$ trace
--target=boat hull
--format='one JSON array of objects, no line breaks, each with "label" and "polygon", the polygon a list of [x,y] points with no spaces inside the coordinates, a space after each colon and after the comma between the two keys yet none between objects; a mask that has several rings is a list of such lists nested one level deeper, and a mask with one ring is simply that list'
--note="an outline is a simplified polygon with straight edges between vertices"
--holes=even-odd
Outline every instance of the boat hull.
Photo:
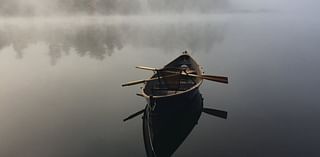
[{"label": "boat hull", "polygon": [[[169,70],[158,70],[151,78],[163,77],[162,79],[154,80],[146,83],[142,91],[142,95],[146,98],[147,102],[152,108],[152,112],[157,113],[163,113],[174,112],[189,105],[189,103],[199,91],[199,88],[203,81],[202,79],[195,77],[191,77],[179,74],[184,71],[180,69],[185,69],[185,70],[198,75],[202,75],[202,71],[200,67],[196,62],[191,56],[187,54],[183,54],[172,61],[166,65],[165,65],[163,69],[169,69]],[[170,68],[174,72],[174,68],[178,74],[174,77],[164,78],[167,76],[173,74],[165,71],[170,71]]]},{"label": "boat hull", "polygon": [[155,113],[174,113],[182,109],[190,106],[191,105],[190,102],[199,92],[199,88],[194,88],[193,90],[177,95],[170,96],[166,97],[154,98],[147,97],[146,100],[148,104],[152,107],[152,112]]},{"label": "boat hull", "polygon": [[150,96],[156,100],[160,103],[165,102],[168,100],[173,101],[180,98],[191,96],[196,92],[203,81],[202,78],[196,77],[190,77],[187,73],[199,75],[203,73],[200,67],[196,62],[191,56],[187,54],[183,54],[171,62],[164,66],[162,70],[157,70],[155,74],[150,78],[155,80],[150,81],[146,82],[145,86],[142,89],[142,94],[148,101],[150,104]]}]

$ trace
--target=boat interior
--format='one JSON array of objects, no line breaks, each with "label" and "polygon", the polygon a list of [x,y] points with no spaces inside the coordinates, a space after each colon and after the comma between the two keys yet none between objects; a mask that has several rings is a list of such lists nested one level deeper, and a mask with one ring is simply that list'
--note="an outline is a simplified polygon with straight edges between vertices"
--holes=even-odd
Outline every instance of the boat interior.
[{"label": "boat interior", "polygon": [[147,83],[145,88],[144,91],[147,95],[157,96],[161,96],[173,94],[177,94],[185,91],[191,88],[197,84],[201,79],[194,77],[183,75],[180,73],[196,74],[200,74],[199,66],[188,56],[185,57],[179,58],[179,60],[175,62],[170,63],[162,70],[156,71],[152,78],[158,78],[157,80],[151,81]]}]

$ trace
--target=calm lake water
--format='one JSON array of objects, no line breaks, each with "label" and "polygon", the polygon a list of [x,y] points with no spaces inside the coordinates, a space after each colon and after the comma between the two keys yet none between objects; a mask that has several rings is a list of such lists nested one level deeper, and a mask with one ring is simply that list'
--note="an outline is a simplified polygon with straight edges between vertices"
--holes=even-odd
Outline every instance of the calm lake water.
[{"label": "calm lake water", "polygon": [[142,121],[141,117],[125,122],[121,119],[145,107],[145,99],[134,95],[140,91],[140,86],[122,88],[120,84],[129,81],[148,77],[153,73],[133,68],[138,65],[161,67],[186,50],[203,66],[206,74],[222,75],[230,77],[228,85],[205,81],[200,90],[204,99],[204,106],[228,111],[228,120],[220,119],[203,113],[194,129],[174,155],[179,157],[196,156],[206,157],[219,156],[253,156],[298,156],[319,157],[320,133],[319,121],[320,117],[319,94],[320,68],[320,21],[310,17],[276,12],[260,12],[255,13],[200,15],[196,14],[176,15],[68,17],[60,18],[4,18],[0,22],[0,157],[31,157],[42,156],[49,157],[145,156],[142,132]]}]

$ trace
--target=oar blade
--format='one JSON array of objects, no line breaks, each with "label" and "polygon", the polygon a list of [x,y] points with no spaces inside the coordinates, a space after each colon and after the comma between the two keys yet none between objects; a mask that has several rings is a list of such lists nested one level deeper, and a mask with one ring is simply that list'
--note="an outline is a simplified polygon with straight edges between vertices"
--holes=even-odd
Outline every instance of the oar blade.
[{"label": "oar blade", "polygon": [[220,118],[227,119],[227,112],[225,111],[215,109],[203,108],[202,112],[203,111],[205,113],[215,116]]},{"label": "oar blade", "polygon": [[136,66],[136,68],[146,70],[156,71],[158,69],[155,68],[143,66]]},{"label": "oar blade", "polygon": [[124,122],[137,116],[145,112],[143,111],[146,109],[143,109],[129,116],[123,120]]},{"label": "oar blade", "polygon": [[201,75],[203,79],[214,81],[216,82],[228,84],[228,77],[220,76],[205,75]]}]

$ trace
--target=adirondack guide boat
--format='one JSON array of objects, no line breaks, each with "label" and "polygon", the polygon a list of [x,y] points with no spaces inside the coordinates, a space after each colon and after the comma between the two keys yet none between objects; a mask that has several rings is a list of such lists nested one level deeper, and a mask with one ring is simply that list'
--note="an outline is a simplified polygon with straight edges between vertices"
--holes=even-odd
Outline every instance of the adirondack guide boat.
[{"label": "adirondack guide boat", "polygon": [[[148,104],[153,106],[154,111],[158,112],[173,111],[177,108],[184,107],[180,105],[186,104],[181,101],[189,102],[198,91],[199,87],[203,81],[203,79],[214,81],[222,83],[228,83],[228,78],[223,76],[204,75],[201,68],[193,58],[185,51],[184,53],[160,69],[153,68],[142,66],[138,66],[135,68],[153,71],[154,73],[150,79],[134,81],[123,84],[122,86],[127,86],[145,83],[145,85],[142,89],[142,94],[136,94],[143,97],[147,99]],[[170,106],[166,105],[171,104]],[[172,104],[175,104],[174,107]]]}]

